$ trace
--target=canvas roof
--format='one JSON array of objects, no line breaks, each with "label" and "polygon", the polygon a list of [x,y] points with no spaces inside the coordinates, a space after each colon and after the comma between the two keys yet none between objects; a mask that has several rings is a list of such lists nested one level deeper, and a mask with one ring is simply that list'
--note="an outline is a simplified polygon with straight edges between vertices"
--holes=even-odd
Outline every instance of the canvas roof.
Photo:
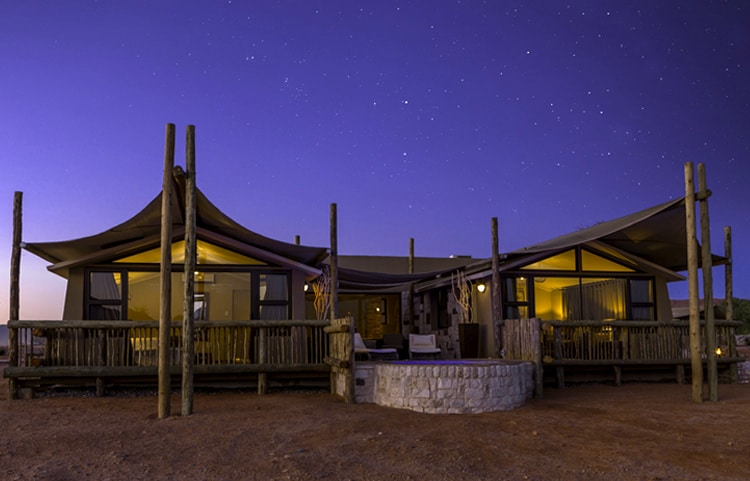
[{"label": "canvas roof", "polygon": [[[128,220],[102,233],[77,239],[57,242],[34,242],[24,244],[25,249],[53,264],[48,269],[65,277],[71,267],[99,262],[104,262],[152,248],[160,243],[162,193],[158,194],[144,209]],[[295,245],[272,239],[246,229],[215,207],[200,190],[196,189],[196,228],[198,237],[227,247],[237,252],[272,262],[292,265],[317,267],[328,255],[328,248]],[[185,173],[179,165],[173,169],[173,193],[171,200],[171,211],[173,222],[173,234],[176,241],[184,234],[185,210]]]},{"label": "canvas roof", "polygon": [[415,257],[414,262],[414,274],[408,274],[408,257],[390,256],[364,256],[338,255],[340,289],[344,291],[397,292],[402,292],[405,285],[431,279],[459,269],[476,260],[466,256],[456,256],[443,258],[431,257]]},{"label": "canvas roof", "polygon": [[[507,254],[508,260],[536,253],[561,250],[582,244],[597,241],[633,255],[673,271],[683,271],[687,269],[687,240],[684,196],[644,210],[551,239]],[[713,259],[714,266],[726,263],[726,258],[714,254]]]}]

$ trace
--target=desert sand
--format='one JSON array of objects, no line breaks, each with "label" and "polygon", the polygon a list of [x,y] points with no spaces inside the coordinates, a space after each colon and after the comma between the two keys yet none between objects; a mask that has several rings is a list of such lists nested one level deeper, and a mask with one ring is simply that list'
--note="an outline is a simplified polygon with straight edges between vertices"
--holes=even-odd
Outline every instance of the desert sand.
[{"label": "desert sand", "polygon": [[692,403],[690,385],[662,384],[628,384],[621,386],[590,384],[545,390],[544,399],[529,400],[523,407],[510,411],[470,415],[423,414],[371,405],[349,405],[326,392],[272,392],[262,397],[250,391],[196,391],[194,415],[179,417],[179,393],[172,395],[172,418],[157,420],[157,399],[153,391],[127,391],[96,399],[87,390],[9,401],[6,379],[0,385],[0,470],[3,480],[301,480],[699,480],[750,480],[750,421],[750,384],[720,385],[720,402]]}]

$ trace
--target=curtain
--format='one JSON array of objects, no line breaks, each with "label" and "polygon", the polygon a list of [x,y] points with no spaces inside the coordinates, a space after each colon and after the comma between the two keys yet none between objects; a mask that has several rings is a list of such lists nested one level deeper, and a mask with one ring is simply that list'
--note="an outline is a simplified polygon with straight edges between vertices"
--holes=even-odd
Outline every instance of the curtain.
[{"label": "curtain", "polygon": [[[262,275],[260,280],[261,284],[260,292],[261,296],[260,315],[260,319],[271,320],[281,320],[288,319],[288,283],[287,276],[282,274],[269,274]],[[264,305],[264,301],[271,301],[276,305]]]},{"label": "curtain", "polygon": [[566,320],[594,320],[599,321],[607,319],[624,320],[626,312],[626,297],[627,279],[607,279],[580,285],[576,285],[563,288],[562,296],[563,310],[566,316]]}]

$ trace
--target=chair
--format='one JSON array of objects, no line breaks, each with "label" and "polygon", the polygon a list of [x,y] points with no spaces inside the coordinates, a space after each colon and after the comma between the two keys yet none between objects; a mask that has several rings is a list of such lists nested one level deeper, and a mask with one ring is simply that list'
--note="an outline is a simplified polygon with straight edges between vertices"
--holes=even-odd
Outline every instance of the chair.
[{"label": "chair", "polygon": [[354,344],[355,360],[371,360],[375,361],[380,360],[398,360],[398,354],[396,348],[386,348],[378,349],[368,348],[365,344],[360,334],[355,332],[354,337]]},{"label": "chair", "polygon": [[439,359],[441,354],[441,349],[436,346],[435,334],[419,335],[421,334],[409,334],[409,351],[411,359]]}]

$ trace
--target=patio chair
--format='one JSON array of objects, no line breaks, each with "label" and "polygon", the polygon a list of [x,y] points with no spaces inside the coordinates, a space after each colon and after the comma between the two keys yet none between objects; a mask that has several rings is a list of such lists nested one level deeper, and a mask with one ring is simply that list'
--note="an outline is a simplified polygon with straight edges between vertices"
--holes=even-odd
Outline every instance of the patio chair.
[{"label": "patio chair", "polygon": [[354,337],[354,344],[355,360],[398,360],[398,354],[396,348],[384,348],[380,349],[368,348],[365,344],[360,334],[355,332]]},{"label": "patio chair", "polygon": [[419,335],[421,334],[409,334],[409,347],[410,359],[439,359],[441,354],[441,349],[436,346],[435,334]]}]

